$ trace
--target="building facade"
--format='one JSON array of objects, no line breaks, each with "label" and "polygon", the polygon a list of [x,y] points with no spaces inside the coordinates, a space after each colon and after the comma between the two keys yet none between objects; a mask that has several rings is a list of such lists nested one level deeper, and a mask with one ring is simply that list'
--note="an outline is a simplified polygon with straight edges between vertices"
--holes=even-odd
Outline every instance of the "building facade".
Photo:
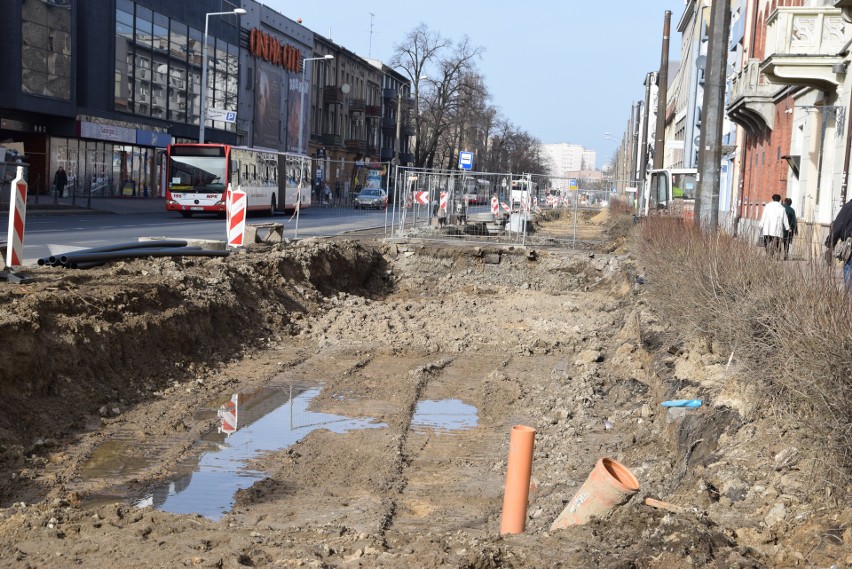
[{"label": "building facade", "polygon": [[[314,42],[318,36],[305,27],[255,0],[194,0],[188,3],[165,0],[29,0],[9,4],[0,25],[7,49],[0,61],[0,71],[7,80],[0,83],[0,141],[25,155],[32,192],[49,193],[53,174],[61,164],[66,170],[72,195],[156,197],[163,195],[164,175],[162,156],[169,142],[198,142],[202,107],[221,111],[204,124],[204,141],[266,148],[325,157],[338,161],[379,161],[388,135],[383,129],[383,113],[396,113],[396,107],[382,95],[391,70],[381,69],[330,41]],[[206,86],[202,89],[204,41],[206,36]],[[400,133],[402,151],[407,151],[407,130]],[[330,54],[333,60],[315,60]]]},{"label": "building facade", "polygon": [[550,172],[553,177],[562,178],[574,176],[579,172],[595,170],[596,160],[596,152],[585,148],[581,145],[566,143],[556,143],[554,144],[541,144],[541,150],[542,154],[548,162],[551,168]]},{"label": "building facade", "polygon": [[[730,32],[727,41],[726,119],[723,125],[719,210],[719,223],[735,232],[756,227],[766,204],[775,192],[791,199],[805,238],[798,240],[813,250],[798,253],[820,254],[823,235],[842,204],[849,199],[848,186],[852,140],[849,133],[852,80],[848,70],[852,53],[848,48],[852,40],[852,0],[730,0]],[[687,0],[678,27],[682,35],[682,62],[667,95],[666,138],[665,168],[698,166],[703,96],[702,60],[709,37],[709,1]]]}]

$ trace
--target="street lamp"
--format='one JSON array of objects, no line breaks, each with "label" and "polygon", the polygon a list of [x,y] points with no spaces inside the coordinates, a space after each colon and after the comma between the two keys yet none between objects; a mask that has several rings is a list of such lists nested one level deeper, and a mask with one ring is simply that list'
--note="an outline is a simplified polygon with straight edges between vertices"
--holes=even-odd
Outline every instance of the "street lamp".
[{"label": "street lamp", "polygon": [[233,10],[225,12],[213,12],[205,14],[205,26],[203,38],[202,55],[202,73],[200,99],[201,103],[200,114],[199,137],[199,143],[204,143],[206,115],[206,104],[207,70],[208,64],[207,57],[208,35],[209,17],[220,15],[242,15],[246,14],[246,10],[241,8],[237,8]]},{"label": "street lamp", "polygon": [[298,143],[300,152],[302,151],[303,139],[304,117],[305,110],[304,99],[306,76],[306,63],[310,61],[327,60],[333,60],[334,56],[331,54],[327,54],[322,57],[308,58],[302,58],[302,80],[300,92],[302,99],[300,106],[299,127],[299,136]]}]

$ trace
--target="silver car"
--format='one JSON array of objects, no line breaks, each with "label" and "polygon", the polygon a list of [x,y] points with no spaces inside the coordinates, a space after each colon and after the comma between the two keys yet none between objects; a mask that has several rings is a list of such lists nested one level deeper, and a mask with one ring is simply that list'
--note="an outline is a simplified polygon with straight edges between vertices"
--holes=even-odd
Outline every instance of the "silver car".
[{"label": "silver car", "polygon": [[359,192],[354,201],[354,205],[355,209],[365,209],[369,208],[382,209],[386,208],[388,200],[387,194],[383,189],[377,188],[364,188]]}]

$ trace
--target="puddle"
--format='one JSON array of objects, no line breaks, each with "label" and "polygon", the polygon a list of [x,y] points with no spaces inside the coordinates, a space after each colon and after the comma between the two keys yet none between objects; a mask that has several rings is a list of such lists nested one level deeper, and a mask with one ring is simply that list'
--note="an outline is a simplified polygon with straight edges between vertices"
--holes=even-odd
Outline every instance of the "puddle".
[{"label": "puddle", "polygon": [[[182,514],[198,514],[216,520],[232,508],[236,491],[250,486],[265,477],[264,473],[247,467],[248,463],[265,452],[283,449],[297,442],[315,429],[325,429],[338,433],[367,428],[381,428],[387,425],[368,419],[357,419],[331,414],[308,411],[309,402],[321,392],[318,388],[292,391],[288,388],[265,388],[254,392],[234,394],[229,401],[218,409],[219,425],[218,432],[208,433],[198,444],[202,452],[179,467],[177,475],[164,484],[155,488],[134,504],[139,507],[152,507],[165,511]],[[114,461],[123,466],[121,472],[126,475],[134,466],[147,464],[128,455],[122,460]],[[111,457],[114,451],[111,445],[105,455]]]},{"label": "puddle", "polygon": [[419,401],[412,420],[411,427],[417,431],[432,430],[455,431],[474,429],[478,424],[477,408],[456,399],[446,400],[425,400]]}]

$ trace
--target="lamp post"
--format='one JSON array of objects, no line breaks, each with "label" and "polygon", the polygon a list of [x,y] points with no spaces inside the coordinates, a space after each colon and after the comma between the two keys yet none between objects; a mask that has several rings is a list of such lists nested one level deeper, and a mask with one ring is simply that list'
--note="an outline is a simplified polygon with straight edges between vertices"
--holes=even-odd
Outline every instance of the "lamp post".
[{"label": "lamp post", "polygon": [[392,161],[395,166],[398,166],[400,162],[400,158],[399,158],[401,146],[401,115],[402,93],[402,84],[400,84],[397,90],[397,101],[396,124],[396,128],[394,144],[394,156]]},{"label": "lamp post", "polygon": [[202,71],[200,101],[200,106],[199,143],[204,143],[206,115],[206,97],[207,69],[208,65],[207,56],[209,16],[226,15],[241,15],[246,14],[246,10],[241,8],[237,8],[233,10],[225,12],[213,12],[205,14],[205,26],[203,38],[202,55]]},{"label": "lamp post", "polygon": [[302,59],[302,80],[300,92],[302,99],[300,107],[299,126],[299,137],[298,142],[300,153],[302,150],[303,140],[304,118],[305,109],[304,106],[304,97],[306,77],[306,63],[310,61],[327,60],[333,60],[334,56],[331,54],[327,54],[323,57],[305,58]]}]

